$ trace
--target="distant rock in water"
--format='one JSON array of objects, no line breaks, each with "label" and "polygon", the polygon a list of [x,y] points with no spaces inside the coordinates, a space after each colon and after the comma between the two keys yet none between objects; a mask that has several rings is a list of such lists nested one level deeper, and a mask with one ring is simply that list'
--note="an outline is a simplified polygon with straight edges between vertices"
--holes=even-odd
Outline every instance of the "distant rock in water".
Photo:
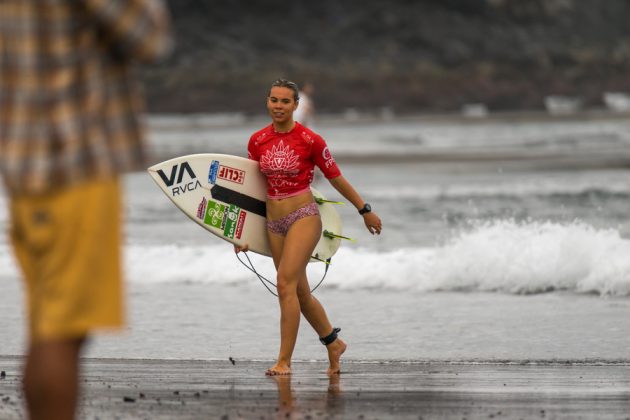
[{"label": "distant rock in water", "polygon": [[557,95],[551,95],[545,97],[544,101],[545,107],[550,114],[555,115],[567,115],[576,113],[581,107],[582,102],[580,98]]},{"label": "distant rock in water", "polygon": [[630,94],[621,92],[605,92],[603,96],[604,103],[609,110],[616,112],[630,112]]}]

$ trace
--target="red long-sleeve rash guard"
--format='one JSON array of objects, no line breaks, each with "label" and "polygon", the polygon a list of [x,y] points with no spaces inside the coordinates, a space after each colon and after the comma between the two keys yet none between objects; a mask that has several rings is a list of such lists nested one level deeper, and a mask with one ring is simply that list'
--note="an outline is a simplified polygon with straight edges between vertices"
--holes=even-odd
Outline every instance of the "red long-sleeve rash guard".
[{"label": "red long-sleeve rash guard", "polygon": [[251,136],[248,146],[248,155],[250,159],[259,161],[261,171],[267,178],[268,198],[279,199],[295,196],[308,190],[313,179],[315,164],[328,180],[340,176],[341,172],[322,137],[309,129],[296,122],[294,127],[290,132],[284,133],[276,132],[271,124]]}]

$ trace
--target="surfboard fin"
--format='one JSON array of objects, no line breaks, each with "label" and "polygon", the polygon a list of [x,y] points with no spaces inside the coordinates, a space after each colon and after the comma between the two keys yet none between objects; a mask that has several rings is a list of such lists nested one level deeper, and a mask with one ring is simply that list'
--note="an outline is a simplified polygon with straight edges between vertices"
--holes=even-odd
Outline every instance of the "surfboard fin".
[{"label": "surfboard fin", "polygon": [[312,255],[311,258],[324,263],[327,265],[330,265],[331,263],[331,258],[330,258],[326,260],[318,257],[318,254],[314,255]]},{"label": "surfboard fin", "polygon": [[348,240],[352,242],[356,242],[356,240],[355,239],[339,235],[336,234],[327,230],[324,230],[323,235],[325,237],[331,239],[335,239],[335,238]]},{"label": "surfboard fin", "polygon": [[324,203],[327,203],[339,205],[345,205],[345,203],[344,202],[328,200],[324,199],[320,197],[315,197],[315,199],[316,203],[320,205]]}]

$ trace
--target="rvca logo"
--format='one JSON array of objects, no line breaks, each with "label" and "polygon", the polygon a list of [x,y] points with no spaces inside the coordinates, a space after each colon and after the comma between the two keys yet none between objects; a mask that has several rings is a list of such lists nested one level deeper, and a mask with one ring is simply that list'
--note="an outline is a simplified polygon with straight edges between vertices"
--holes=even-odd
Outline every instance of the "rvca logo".
[{"label": "rvca logo", "polygon": [[[176,184],[172,189],[173,196],[193,190],[202,185],[196,178],[196,176],[188,162],[184,162],[180,165],[174,165],[171,169],[170,175],[168,177],[163,170],[157,170],[159,176],[167,187],[171,187]],[[182,185],[185,173],[192,181]]]},{"label": "rvca logo", "polygon": [[[179,165],[174,165],[171,170],[170,176],[168,178],[164,172],[165,171],[159,170],[157,171],[159,175],[167,187],[171,187],[175,182],[175,178],[177,174],[177,184],[180,184],[183,180],[184,174],[187,173],[191,179],[197,178],[187,161]],[[179,172],[177,171],[179,167]]]}]

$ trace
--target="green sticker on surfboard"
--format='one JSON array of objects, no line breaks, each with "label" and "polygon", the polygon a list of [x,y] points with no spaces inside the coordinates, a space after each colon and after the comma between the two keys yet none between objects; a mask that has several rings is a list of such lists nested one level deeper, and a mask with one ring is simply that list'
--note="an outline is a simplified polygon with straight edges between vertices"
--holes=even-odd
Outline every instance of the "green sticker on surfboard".
[{"label": "green sticker on surfboard", "polygon": [[227,238],[233,239],[236,233],[239,220],[239,216],[241,211],[240,207],[233,205],[228,205],[213,201],[214,200],[208,200],[208,202],[204,219],[204,223],[210,226],[214,227],[223,231],[223,235]]}]

